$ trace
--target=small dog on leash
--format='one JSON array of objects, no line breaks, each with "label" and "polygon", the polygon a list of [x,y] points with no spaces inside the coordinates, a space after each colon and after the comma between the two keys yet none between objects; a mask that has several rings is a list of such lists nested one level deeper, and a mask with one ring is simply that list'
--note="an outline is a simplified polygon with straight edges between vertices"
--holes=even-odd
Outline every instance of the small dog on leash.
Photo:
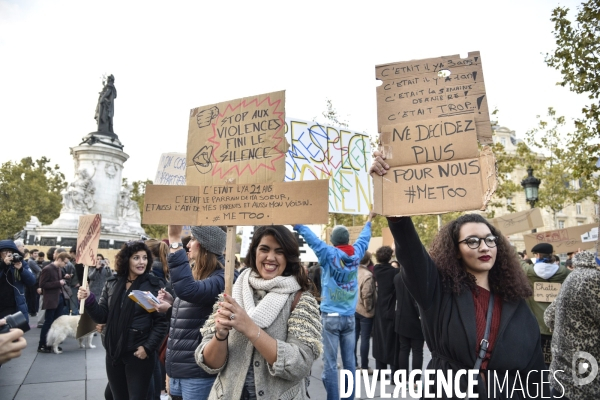
[{"label": "small dog on leash", "polygon": [[[63,315],[54,321],[47,335],[46,344],[47,348],[51,347],[54,353],[58,354],[62,353],[58,346],[62,342],[68,337],[76,338],[77,329],[80,318],[80,316],[73,316]],[[78,339],[80,348],[85,348],[85,343],[87,343],[88,348],[93,348],[97,347],[92,344],[93,332],[92,332]]]}]

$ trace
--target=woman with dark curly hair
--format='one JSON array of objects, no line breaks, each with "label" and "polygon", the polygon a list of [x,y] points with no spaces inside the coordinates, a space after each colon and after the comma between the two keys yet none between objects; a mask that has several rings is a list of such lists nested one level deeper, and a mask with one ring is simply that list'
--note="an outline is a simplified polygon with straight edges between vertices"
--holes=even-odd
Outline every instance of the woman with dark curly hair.
[{"label": "woman with dark curly hair", "polygon": [[[540,344],[539,326],[524,300],[533,294],[514,251],[504,236],[478,214],[466,214],[445,225],[434,239],[429,254],[424,250],[410,217],[388,217],[389,227],[394,238],[396,255],[402,266],[401,272],[405,285],[418,304],[425,339],[433,357],[426,369],[433,371],[432,382],[450,379],[456,383],[458,370],[480,370],[474,392],[480,398],[507,399],[539,398],[550,395],[547,376],[542,376],[545,366]],[[370,171],[383,176],[389,167],[380,153],[376,152],[376,159]],[[468,378],[466,373],[460,377],[460,387],[451,392],[442,391],[442,398],[454,398],[457,389],[467,392]],[[436,394],[436,386],[432,385],[427,391]],[[486,330],[489,338],[485,342]]]},{"label": "woman with dark curly hair", "polygon": [[201,330],[202,340],[196,351],[196,361],[207,373],[218,374],[208,399],[306,399],[305,378],[309,376],[313,362],[321,353],[321,326],[318,305],[313,295],[309,293],[309,279],[300,261],[299,246],[295,237],[285,226],[259,226],[254,232],[251,244],[246,257],[247,269],[242,272],[232,288],[232,296],[226,296],[215,304],[215,310]]},{"label": "woman with dark curly hair", "polygon": [[127,298],[132,290],[148,291],[156,296],[165,282],[150,274],[152,262],[152,253],[142,240],[125,243],[116,256],[115,276],[108,278],[99,300],[87,289],[80,287],[78,294],[78,299],[86,299],[86,311],[97,324],[107,324],[104,343],[106,350],[106,372],[114,400],[138,400],[146,399],[155,363],[156,350],[163,340],[167,332],[168,323],[165,314],[147,311],[134,301]]}]

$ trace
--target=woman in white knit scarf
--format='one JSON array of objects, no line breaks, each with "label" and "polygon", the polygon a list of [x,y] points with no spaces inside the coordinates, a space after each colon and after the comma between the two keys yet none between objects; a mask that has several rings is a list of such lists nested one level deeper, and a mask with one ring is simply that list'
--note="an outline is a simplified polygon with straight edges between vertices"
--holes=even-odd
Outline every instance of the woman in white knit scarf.
[{"label": "woman in white knit scarf", "polygon": [[233,288],[232,296],[223,296],[214,306],[215,311],[201,330],[203,339],[196,351],[196,361],[206,372],[218,374],[208,399],[307,399],[305,379],[309,376],[313,361],[321,355],[321,327],[318,304],[309,290],[308,277],[300,263],[298,243],[293,234],[284,226],[263,226],[256,229],[246,258],[248,268],[239,276]]}]

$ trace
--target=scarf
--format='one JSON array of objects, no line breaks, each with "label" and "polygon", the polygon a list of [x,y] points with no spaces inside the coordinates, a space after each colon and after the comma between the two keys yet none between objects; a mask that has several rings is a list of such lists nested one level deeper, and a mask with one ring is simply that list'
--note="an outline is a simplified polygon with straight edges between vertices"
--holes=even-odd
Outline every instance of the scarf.
[{"label": "scarf", "polygon": [[[106,328],[105,345],[107,354],[114,365],[121,357],[127,346],[129,330],[134,316],[136,303],[127,297],[127,293],[123,294],[126,288],[127,276],[120,276],[117,281],[112,295],[109,301],[109,310]],[[134,280],[128,291],[135,290],[139,290],[140,286],[149,278],[146,273]]]},{"label": "scarf", "polygon": [[354,247],[350,245],[339,245],[335,247],[341,250],[349,256],[353,256],[355,253]]},{"label": "scarf", "polygon": [[[294,276],[279,276],[269,280],[264,280],[255,272],[248,268],[239,277],[232,291],[232,296],[244,309],[248,315],[259,327],[264,329],[270,326],[280,313],[287,301],[290,294],[297,292],[301,288]],[[254,290],[259,290],[267,292],[263,299],[256,305],[254,299]]]}]

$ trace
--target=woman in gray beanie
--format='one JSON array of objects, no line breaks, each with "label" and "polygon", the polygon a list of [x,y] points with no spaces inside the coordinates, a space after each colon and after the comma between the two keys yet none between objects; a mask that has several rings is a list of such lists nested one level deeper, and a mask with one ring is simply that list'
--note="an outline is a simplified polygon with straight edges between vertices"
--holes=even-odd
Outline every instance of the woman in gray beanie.
[{"label": "woman in gray beanie", "polygon": [[216,377],[207,373],[197,366],[194,355],[195,349],[202,340],[200,329],[212,311],[212,306],[220,293],[224,292],[224,269],[221,261],[226,242],[226,234],[221,228],[213,226],[196,226],[191,228],[192,238],[188,244],[189,260],[181,242],[182,227],[170,225],[168,228],[170,253],[167,259],[172,284],[176,295],[175,299],[165,291],[161,291],[158,297],[163,303],[156,308],[164,312],[171,305],[171,324],[167,346],[165,367],[169,378],[170,395],[174,399],[207,399]]}]

